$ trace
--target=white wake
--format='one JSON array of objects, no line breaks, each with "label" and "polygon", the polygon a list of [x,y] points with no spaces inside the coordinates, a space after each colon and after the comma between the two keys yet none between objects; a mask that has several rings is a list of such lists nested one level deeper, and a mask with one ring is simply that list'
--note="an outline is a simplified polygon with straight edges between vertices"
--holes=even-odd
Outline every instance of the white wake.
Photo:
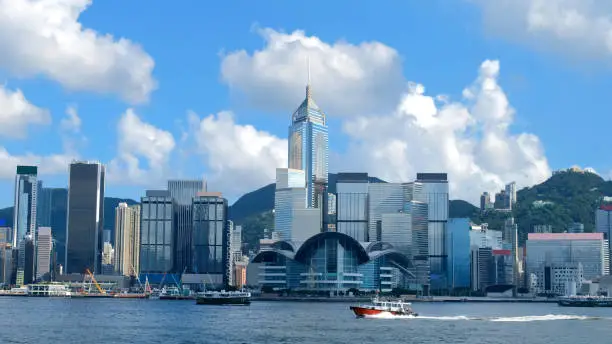
[{"label": "white wake", "polygon": [[612,318],[607,318],[591,316],[577,315],[560,315],[552,314],[544,315],[526,316],[504,317],[475,317],[462,315],[454,316],[398,316],[385,312],[377,315],[367,316],[367,318],[384,319],[420,319],[446,321],[480,321],[503,322],[524,322],[545,321],[568,320],[599,320],[603,319],[612,320]]}]

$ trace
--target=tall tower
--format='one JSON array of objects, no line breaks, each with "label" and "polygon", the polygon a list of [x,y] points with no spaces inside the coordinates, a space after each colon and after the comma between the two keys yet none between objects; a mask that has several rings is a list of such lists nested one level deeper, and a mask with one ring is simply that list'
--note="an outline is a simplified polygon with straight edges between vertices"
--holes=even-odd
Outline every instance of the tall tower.
[{"label": "tall tower", "polygon": [[289,128],[288,153],[288,167],[291,169],[304,170],[306,177],[307,199],[308,207],[316,207],[323,208],[324,197],[328,176],[328,128],[326,122],[326,115],[317,105],[312,97],[312,92],[310,82],[310,68],[308,68],[308,82],[306,88],[306,97],[299,107],[294,111]]},{"label": "tall tower", "polygon": [[37,193],[38,189],[37,176],[37,166],[17,166],[15,185],[15,191],[14,214],[12,240],[13,247],[19,247],[19,244],[27,234],[31,234],[34,241],[36,239],[35,235],[37,207]]},{"label": "tall tower", "polygon": [[68,198],[68,206],[66,242],[66,273],[84,273],[86,268],[95,273],[101,273],[101,258],[103,247],[103,235],[104,215],[103,211],[104,195],[104,185],[105,169],[103,165],[97,162],[74,162],[70,164]]}]

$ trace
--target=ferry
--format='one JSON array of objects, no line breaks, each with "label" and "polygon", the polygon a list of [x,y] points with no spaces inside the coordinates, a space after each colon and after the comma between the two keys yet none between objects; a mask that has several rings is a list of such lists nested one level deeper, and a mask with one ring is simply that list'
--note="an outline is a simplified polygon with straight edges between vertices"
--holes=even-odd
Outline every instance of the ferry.
[{"label": "ferry", "polygon": [[375,297],[369,305],[352,306],[349,308],[353,311],[357,318],[373,317],[390,315],[391,316],[418,316],[418,313],[414,312],[411,307],[411,303],[406,302],[400,299],[398,300],[382,300],[377,297]]},{"label": "ferry", "polygon": [[612,307],[612,297],[596,296],[570,296],[568,297],[563,297],[559,298],[557,302],[559,306],[566,307]]},{"label": "ferry", "polygon": [[222,292],[214,291],[208,291],[201,293],[197,294],[196,299],[196,304],[203,305],[249,305],[251,301],[251,293],[242,291],[220,291]]}]

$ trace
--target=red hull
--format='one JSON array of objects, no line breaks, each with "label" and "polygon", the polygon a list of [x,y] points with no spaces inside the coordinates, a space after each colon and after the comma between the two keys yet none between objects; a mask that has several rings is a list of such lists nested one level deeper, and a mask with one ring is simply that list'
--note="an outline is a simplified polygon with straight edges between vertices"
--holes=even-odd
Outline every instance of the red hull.
[{"label": "red hull", "polygon": [[[355,314],[358,317],[374,316],[378,315],[382,313],[388,313],[395,316],[408,315],[410,315],[401,312],[387,311],[380,310],[368,308],[353,306],[349,307]],[[417,314],[412,314],[415,315]]]}]

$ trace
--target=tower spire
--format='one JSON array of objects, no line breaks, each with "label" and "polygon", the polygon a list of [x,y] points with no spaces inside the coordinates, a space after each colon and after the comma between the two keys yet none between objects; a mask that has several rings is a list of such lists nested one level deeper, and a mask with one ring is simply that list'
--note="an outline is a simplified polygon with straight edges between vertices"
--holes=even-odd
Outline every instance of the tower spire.
[{"label": "tower spire", "polygon": [[308,55],[307,60],[307,72],[308,70],[307,78],[306,95],[307,99],[310,99],[311,97],[311,81],[310,62],[310,58]]}]

